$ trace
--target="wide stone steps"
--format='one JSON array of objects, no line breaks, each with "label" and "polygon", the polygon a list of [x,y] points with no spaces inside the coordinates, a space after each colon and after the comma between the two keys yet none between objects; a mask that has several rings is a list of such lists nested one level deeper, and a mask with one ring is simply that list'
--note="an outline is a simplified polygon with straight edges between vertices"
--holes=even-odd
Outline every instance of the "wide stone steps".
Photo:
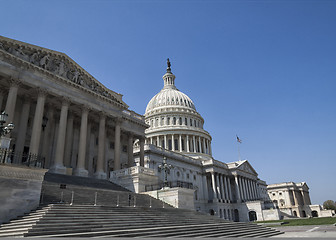
[{"label": "wide stone steps", "polygon": [[188,210],[162,208],[118,207],[107,206],[77,205],[54,204],[45,209],[45,214],[37,217],[36,212],[41,210],[33,211],[31,217],[27,215],[3,225],[0,228],[0,237],[89,237],[252,237],[271,236],[280,234],[279,231],[254,224],[229,222],[209,215]]}]

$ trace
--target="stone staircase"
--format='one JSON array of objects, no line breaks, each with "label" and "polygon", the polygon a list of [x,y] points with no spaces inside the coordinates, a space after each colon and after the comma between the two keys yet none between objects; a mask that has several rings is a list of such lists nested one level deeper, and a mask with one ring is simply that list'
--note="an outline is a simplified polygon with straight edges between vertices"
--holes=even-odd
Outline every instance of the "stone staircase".
[{"label": "stone staircase", "polygon": [[0,237],[208,237],[268,237],[282,234],[279,231],[253,224],[238,222],[230,222],[208,215],[194,211],[170,208],[127,207],[102,206],[84,205],[54,204],[49,204],[38,209],[28,214],[1,226],[0,229]]},{"label": "stone staircase", "polygon": [[47,173],[43,181],[40,200],[41,204],[58,203],[107,206],[128,206],[160,208],[172,208],[172,206],[159,200],[144,194],[136,194],[120,186],[106,180],[102,180],[90,178]]}]

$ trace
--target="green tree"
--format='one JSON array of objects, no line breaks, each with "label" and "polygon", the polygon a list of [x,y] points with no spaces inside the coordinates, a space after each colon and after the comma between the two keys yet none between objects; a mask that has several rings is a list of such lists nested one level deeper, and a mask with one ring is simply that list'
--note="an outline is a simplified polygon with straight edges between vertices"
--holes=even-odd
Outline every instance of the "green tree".
[{"label": "green tree", "polygon": [[335,202],[332,200],[328,200],[323,203],[323,208],[326,209],[332,210],[336,210],[336,202]]}]

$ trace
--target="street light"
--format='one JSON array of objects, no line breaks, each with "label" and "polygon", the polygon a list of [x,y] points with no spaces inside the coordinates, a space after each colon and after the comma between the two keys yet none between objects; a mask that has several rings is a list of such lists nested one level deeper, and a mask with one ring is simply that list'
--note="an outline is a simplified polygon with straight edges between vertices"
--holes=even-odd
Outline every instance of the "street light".
[{"label": "street light", "polygon": [[4,112],[6,111],[3,111],[0,115],[0,135],[1,137],[6,135],[10,133],[14,128],[14,124],[12,123],[10,123],[6,126],[4,126],[4,124],[7,120],[8,116],[9,115]]},{"label": "street light", "polygon": [[168,164],[167,165],[167,161],[166,157],[163,158],[163,162],[162,166],[161,163],[158,167],[162,170],[164,170],[164,187],[168,187],[167,173],[172,167],[172,165]]}]

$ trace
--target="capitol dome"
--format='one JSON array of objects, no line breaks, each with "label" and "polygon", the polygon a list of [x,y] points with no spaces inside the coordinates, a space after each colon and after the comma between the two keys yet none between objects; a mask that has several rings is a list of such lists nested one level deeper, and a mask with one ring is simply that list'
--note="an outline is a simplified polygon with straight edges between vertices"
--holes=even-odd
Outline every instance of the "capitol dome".
[{"label": "capitol dome", "polygon": [[171,71],[171,66],[168,58],[167,63],[167,72],[163,75],[164,85],[160,92],[155,95],[149,102],[146,108],[145,115],[145,121],[150,127],[145,131],[146,135],[146,142],[166,149],[192,156],[192,157],[197,158],[209,156],[211,157],[211,137],[209,133],[203,129],[204,120],[200,114],[196,111],[196,108],[192,100],[185,94],[177,89],[175,85],[175,76]]}]

